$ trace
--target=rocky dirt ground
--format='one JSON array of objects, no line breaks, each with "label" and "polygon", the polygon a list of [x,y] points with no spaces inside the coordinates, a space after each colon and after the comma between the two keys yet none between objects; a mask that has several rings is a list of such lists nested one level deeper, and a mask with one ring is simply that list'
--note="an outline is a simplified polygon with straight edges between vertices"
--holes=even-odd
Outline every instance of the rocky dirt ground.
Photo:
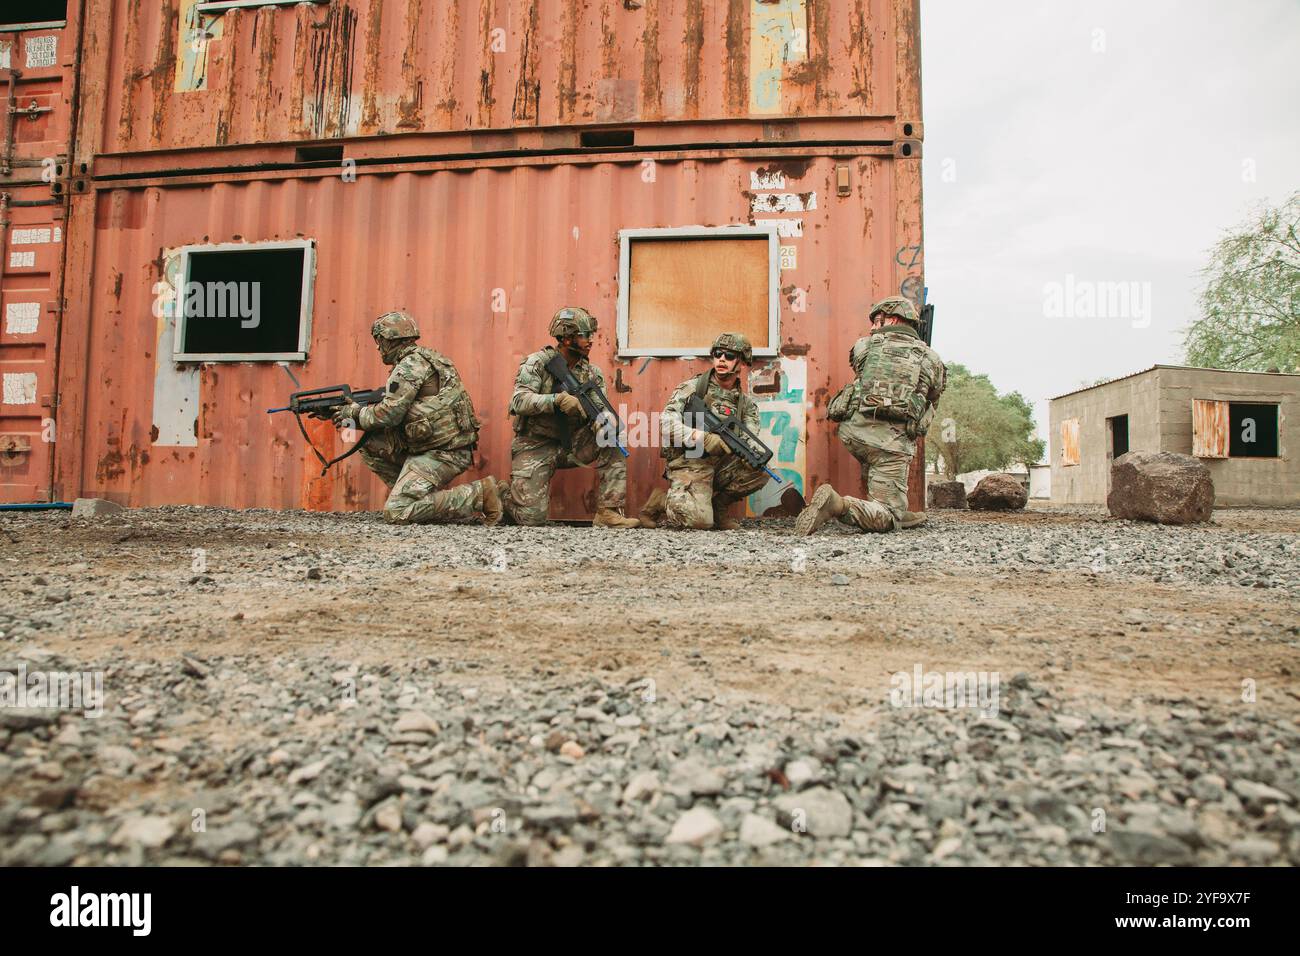
[{"label": "rocky dirt ground", "polygon": [[[1300,864],[1300,511],[1219,511],[1210,525],[1177,529],[1109,519],[1101,510],[1032,508],[1016,515],[935,512],[926,527],[891,535],[858,535],[836,525],[809,539],[794,537],[790,520],[752,522],[732,533],[386,526],[376,516],[162,508],[84,520],[53,512],[0,516],[0,671],[103,671],[105,714],[0,708],[0,864],[265,863],[469,864],[816,863],[833,864]],[[890,693],[915,672],[984,672],[995,708],[895,706]]]}]

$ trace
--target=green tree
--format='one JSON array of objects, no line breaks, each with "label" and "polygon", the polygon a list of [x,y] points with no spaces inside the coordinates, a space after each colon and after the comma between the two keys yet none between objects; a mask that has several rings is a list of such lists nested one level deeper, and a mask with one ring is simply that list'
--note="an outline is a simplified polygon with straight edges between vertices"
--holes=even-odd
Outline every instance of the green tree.
[{"label": "green tree", "polygon": [[946,389],[939,402],[926,440],[926,455],[928,463],[942,458],[946,474],[950,477],[972,470],[1002,469],[1015,462],[1036,463],[1044,456],[1044,441],[1032,437],[1034,426],[1032,406],[1018,391],[1000,395],[986,375],[974,375],[961,364],[949,364]]},{"label": "green tree", "polygon": [[1272,368],[1293,372],[1300,369],[1300,242],[1297,238],[1297,226],[1300,219],[1300,192],[1296,192],[1278,208],[1262,207],[1249,220],[1229,231],[1212,250],[1208,264],[1202,272],[1207,281],[1200,297],[1200,317],[1192,322],[1184,335],[1185,361],[1190,365],[1241,370],[1264,371]]}]

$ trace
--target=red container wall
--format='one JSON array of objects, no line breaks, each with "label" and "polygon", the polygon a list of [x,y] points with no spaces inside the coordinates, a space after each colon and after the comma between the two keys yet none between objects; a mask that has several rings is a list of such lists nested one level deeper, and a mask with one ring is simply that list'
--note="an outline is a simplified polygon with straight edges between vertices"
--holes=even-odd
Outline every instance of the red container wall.
[{"label": "red container wall", "polygon": [[[169,345],[151,307],[167,251],[189,243],[309,238],[318,246],[311,355],[297,373],[304,386],[343,382],[371,387],[386,374],[367,332],[374,315],[402,307],[418,316],[426,342],[448,354],[460,368],[485,424],[474,475],[509,473],[510,422],[506,410],[519,360],[546,342],[549,317],[562,304],[585,304],[602,320],[594,358],[607,370],[613,400],[631,411],[658,412],[673,387],[703,366],[694,359],[615,360],[614,324],[618,286],[618,229],[752,222],[752,172],[781,170],[791,191],[816,194],[816,209],[801,213],[803,238],[782,239],[797,248],[796,267],[781,273],[780,367],[806,378],[805,423],[798,423],[806,457],[805,491],[828,478],[856,488],[856,466],[835,441],[823,407],[848,372],[846,356],[871,301],[897,289],[904,274],[892,210],[901,160],[828,149],[785,158],[659,158],[654,183],[645,183],[638,161],[456,167],[420,172],[368,173],[349,183],[335,175],[104,190],[96,198],[87,328],[81,346],[66,344],[72,368],[64,388],[86,395],[80,435],[63,435],[67,487],[136,505],[190,502],[249,507],[376,508],[382,503],[382,487],[355,458],[323,480],[290,419],[263,414],[293,387],[284,370],[271,364],[206,365],[197,372],[197,405],[177,399]],[[561,478],[552,511],[557,517],[591,514],[593,482],[587,472]],[[656,449],[636,448],[630,462],[630,500],[637,507],[662,471]],[[850,194],[837,196],[836,166],[849,168]],[[188,445],[159,444],[158,426],[166,435],[195,436]],[[504,312],[493,312],[495,290],[504,295]]]},{"label": "red container wall", "polygon": [[895,46],[897,7],[910,18],[914,4],[883,0],[650,0],[634,5],[614,0],[337,0],[328,3],[242,9],[204,18],[195,12],[195,0],[88,0],[88,22],[97,25],[87,47],[87,74],[98,78],[86,103],[101,134],[85,146],[100,154],[386,134],[785,116],[891,116],[906,112],[897,105]]},{"label": "red container wall", "polygon": [[37,28],[5,29],[24,13],[12,9],[23,4],[6,4],[0,12],[0,104],[0,384],[0,502],[49,501],[56,426],[58,344],[62,305],[67,194],[87,182],[69,162],[77,56],[77,4],[73,2],[67,24]]}]

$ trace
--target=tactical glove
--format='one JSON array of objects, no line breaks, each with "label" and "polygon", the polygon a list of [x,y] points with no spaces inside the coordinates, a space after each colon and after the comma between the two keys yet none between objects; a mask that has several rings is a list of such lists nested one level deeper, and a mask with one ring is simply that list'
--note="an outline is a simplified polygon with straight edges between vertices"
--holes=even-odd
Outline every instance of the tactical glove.
[{"label": "tactical glove", "polygon": [[335,411],[332,417],[333,423],[339,427],[357,427],[359,418],[360,406],[353,403],[348,403],[338,407]]},{"label": "tactical glove", "polygon": [[581,403],[577,397],[567,392],[556,393],[555,405],[557,410],[572,418],[581,418],[585,416]]},{"label": "tactical glove", "polygon": [[705,435],[704,444],[704,449],[706,453],[712,456],[722,456],[730,451],[724,440],[716,434],[709,433]]}]

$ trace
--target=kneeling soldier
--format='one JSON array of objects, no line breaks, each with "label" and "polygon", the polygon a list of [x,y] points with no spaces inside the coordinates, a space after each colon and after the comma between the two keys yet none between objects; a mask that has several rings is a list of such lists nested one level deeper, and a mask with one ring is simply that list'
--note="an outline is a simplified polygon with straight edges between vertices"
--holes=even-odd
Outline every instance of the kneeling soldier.
[{"label": "kneeling soldier", "polygon": [[357,427],[366,433],[359,453],[364,463],[391,488],[383,510],[385,520],[396,523],[432,523],[481,515],[484,524],[493,525],[501,518],[501,504],[495,479],[490,476],[452,489],[445,487],[471,465],[479,426],[472,403],[452,362],[440,353],[416,344],[420,334],[414,319],[404,312],[390,312],[377,319],[370,329],[384,363],[393,367],[387,382],[383,400],[373,406],[344,405],[337,410],[333,419],[336,425]]},{"label": "kneeling soldier", "polygon": [[551,481],[557,469],[594,464],[600,480],[593,526],[617,528],[639,527],[639,521],[623,516],[626,493],[626,464],[614,441],[598,442],[598,424],[587,420],[579,398],[559,389],[555,378],[546,370],[546,363],[559,352],[575,377],[582,383],[594,381],[603,392],[606,384],[601,369],[588,360],[598,322],[585,308],[567,307],[556,312],[548,329],[560,347],[548,346],[526,357],[520,365],[508,413],[514,418],[511,477],[503,502],[507,514],[517,525],[544,525],[548,518]]},{"label": "kneeling soldier", "polygon": [[721,437],[699,431],[683,420],[683,408],[695,394],[715,413],[724,417],[736,416],[755,434],[760,426],[757,405],[742,389],[741,364],[752,365],[752,348],[747,338],[735,332],[718,335],[711,349],[712,369],[679,385],[665,406],[660,423],[670,489],[654,491],[641,512],[641,523],[647,527],[663,526],[681,528],[735,530],[740,522],[725,513],[729,506],[763,487],[769,479],[763,469],[750,467],[741,457],[731,452]]},{"label": "kneeling soldier", "polygon": [[946,382],[946,368],[936,352],[919,339],[919,317],[910,300],[890,296],[872,307],[869,319],[873,330],[854,344],[849,355],[855,378],[837,394],[828,407],[828,417],[839,423],[839,438],[861,464],[862,481],[869,496],[865,499],[839,495],[830,484],[821,485],[796,522],[796,534],[809,535],[832,517],[865,531],[889,531],[917,526],[925,521],[925,515],[908,511],[908,474],[917,436],[925,435]]}]

